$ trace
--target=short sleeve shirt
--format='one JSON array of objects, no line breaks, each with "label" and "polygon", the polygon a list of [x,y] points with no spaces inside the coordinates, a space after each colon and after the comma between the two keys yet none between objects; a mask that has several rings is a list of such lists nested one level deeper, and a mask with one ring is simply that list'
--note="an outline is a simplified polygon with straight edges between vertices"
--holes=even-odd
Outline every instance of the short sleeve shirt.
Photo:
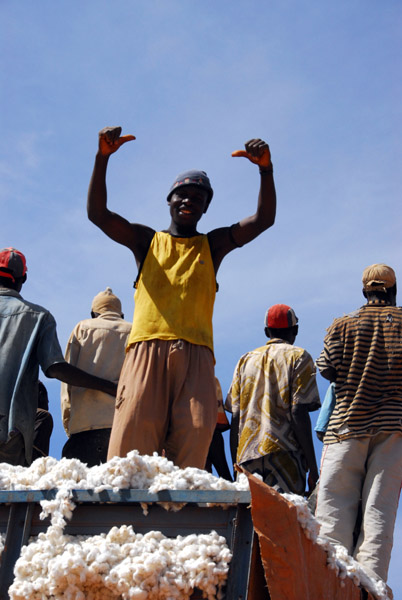
[{"label": "short sleeve shirt", "polygon": [[[118,382],[125,355],[125,349],[131,328],[131,323],[123,320],[119,314],[109,311],[103,313],[97,318],[86,319],[78,323],[72,332],[66,347],[65,358],[69,363],[91,374],[111,381]],[[114,414],[115,401],[114,397],[101,391],[71,385],[61,382],[61,405],[63,424],[68,435],[94,429],[111,428]]]},{"label": "short sleeve shirt", "polygon": [[241,357],[235,369],[232,383],[225,404],[226,409],[239,417],[239,440],[237,458],[239,464],[277,451],[299,451],[300,447],[293,433],[291,423],[291,407],[296,404],[306,404],[311,411],[319,408],[320,403],[315,374],[315,366],[309,353],[303,349],[292,345],[274,337],[266,345],[250,352]]},{"label": "short sleeve shirt", "polygon": [[324,374],[330,369],[336,372],[335,390],[336,394],[336,404],[331,416],[324,442],[333,443],[343,439],[373,435],[380,431],[384,433],[402,433],[402,309],[380,301],[370,301],[358,310],[335,320],[329,328],[324,341],[324,348],[317,362],[318,369]]}]

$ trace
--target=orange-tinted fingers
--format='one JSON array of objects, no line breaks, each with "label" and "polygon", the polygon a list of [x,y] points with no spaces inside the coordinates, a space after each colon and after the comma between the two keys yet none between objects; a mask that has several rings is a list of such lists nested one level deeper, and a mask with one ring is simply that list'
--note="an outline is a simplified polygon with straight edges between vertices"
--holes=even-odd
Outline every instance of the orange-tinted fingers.
[{"label": "orange-tinted fingers", "polygon": [[102,155],[106,156],[111,154],[117,151],[120,147],[122,145],[127,142],[135,139],[135,136],[131,135],[127,135],[116,138],[118,139],[113,139],[113,136],[106,134],[101,133],[99,137],[99,149]]},{"label": "orange-tinted fingers", "polygon": [[234,157],[245,157],[251,159],[250,154],[243,150],[238,150],[233,152],[232,152],[231,156]]},{"label": "orange-tinted fingers", "polygon": [[239,150],[232,153],[232,157],[245,157],[255,164],[258,164],[257,161],[258,160],[249,153],[243,150]]},{"label": "orange-tinted fingers", "polygon": [[251,140],[246,143],[246,150],[238,150],[232,153],[232,157],[244,157],[248,158],[251,162],[258,165],[262,167],[269,167],[271,164],[271,157],[268,145],[261,140]]},{"label": "orange-tinted fingers", "polygon": [[119,146],[129,141],[135,140],[136,139],[134,135],[123,135],[125,136],[121,136],[117,141],[118,144],[119,142]]}]

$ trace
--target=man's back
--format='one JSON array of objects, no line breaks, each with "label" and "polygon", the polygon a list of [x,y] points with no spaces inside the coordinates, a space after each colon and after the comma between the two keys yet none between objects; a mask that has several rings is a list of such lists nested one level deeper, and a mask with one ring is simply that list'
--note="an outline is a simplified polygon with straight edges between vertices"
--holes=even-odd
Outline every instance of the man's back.
[{"label": "man's back", "polygon": [[325,536],[334,543],[343,545],[347,550],[366,570],[371,577],[386,580],[391,553],[395,518],[399,501],[402,478],[402,310],[396,307],[396,277],[393,269],[381,262],[365,267],[362,275],[363,293],[368,303],[354,313],[335,320],[329,329],[324,341],[324,348],[316,364],[324,377],[335,383],[336,402],[324,440],[325,445],[321,463],[320,484],[317,502],[316,516],[320,524],[320,535]]},{"label": "man's back", "polygon": [[[71,334],[66,349],[65,357],[68,362],[94,375],[98,375],[113,381],[118,381],[125,354],[125,349],[131,328],[131,323],[127,322],[118,314],[112,311],[107,311],[95,318],[86,319],[78,323]],[[68,434],[76,433],[90,429],[110,428],[112,423],[114,411],[114,398],[99,391],[70,386],[62,384],[61,393],[63,424]]]},{"label": "man's back", "polygon": [[76,386],[89,387],[115,395],[117,386],[112,382],[92,375],[69,364],[64,360],[57,336],[55,320],[49,312],[40,306],[25,301],[19,294],[27,279],[27,268],[25,256],[18,250],[12,247],[0,249],[0,461],[16,465],[29,465],[32,461],[32,449],[38,401],[38,371],[40,365],[46,377],[55,378]]},{"label": "man's back", "polygon": [[293,451],[299,448],[291,424],[291,406],[298,403],[320,405],[314,374],[315,370],[312,359],[308,352],[301,348],[290,344],[280,339],[274,338],[265,345],[246,354],[239,360],[226,404],[226,408],[240,414],[239,429],[239,441],[237,461],[241,463],[278,450]]},{"label": "man's back", "polygon": [[324,349],[316,364],[325,376],[327,366],[336,369],[336,385],[335,389],[337,401],[325,441],[329,442],[335,434],[339,436],[338,429],[347,422],[349,435],[358,436],[367,435],[369,431],[380,430],[385,432],[402,431],[401,421],[402,417],[402,309],[379,301],[370,301],[355,312],[335,320],[328,330],[324,343]]},{"label": "man's back", "polygon": [[45,371],[52,364],[64,361],[56,334],[56,324],[52,315],[45,308],[24,300],[16,290],[0,288],[0,413],[2,417],[0,421],[0,442],[5,443],[11,431],[18,430],[23,434],[27,448],[31,447],[33,433],[31,425],[36,411],[36,400],[38,392],[38,377],[39,365]]},{"label": "man's back", "polygon": [[320,407],[320,401],[315,376],[315,368],[312,358],[305,350],[294,345],[299,330],[298,319],[293,309],[286,304],[275,304],[267,310],[264,320],[264,333],[270,340],[264,345],[241,357],[236,367],[225,407],[232,413],[230,440],[232,459],[248,471],[261,475],[265,483],[282,492],[304,494],[306,486],[306,475],[310,493],[314,488],[318,478],[318,472],[311,432],[310,412]]}]

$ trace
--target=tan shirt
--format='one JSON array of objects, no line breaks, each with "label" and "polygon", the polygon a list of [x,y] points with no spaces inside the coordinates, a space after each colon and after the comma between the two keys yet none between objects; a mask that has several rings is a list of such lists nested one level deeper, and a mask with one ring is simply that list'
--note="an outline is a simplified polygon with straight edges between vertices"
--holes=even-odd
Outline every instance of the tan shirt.
[{"label": "tan shirt", "polygon": [[[99,317],[84,320],[78,323],[71,334],[66,348],[65,359],[73,365],[89,373],[117,383],[125,356],[125,349],[132,324],[121,318],[119,314],[112,312],[105,312]],[[73,386],[61,383],[61,406],[63,425],[68,435],[92,429],[111,428],[113,419],[115,398],[100,391]]]}]

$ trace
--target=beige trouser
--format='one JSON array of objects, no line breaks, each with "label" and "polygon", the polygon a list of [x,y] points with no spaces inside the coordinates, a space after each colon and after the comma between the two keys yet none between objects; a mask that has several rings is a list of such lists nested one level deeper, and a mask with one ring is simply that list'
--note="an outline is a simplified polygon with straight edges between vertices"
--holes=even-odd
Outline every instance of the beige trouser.
[{"label": "beige trouser", "polygon": [[138,449],[141,454],[161,453],[165,450],[167,457],[175,462],[181,468],[188,466],[204,468],[217,417],[217,401],[214,374],[214,358],[210,349],[181,340],[165,341],[159,339],[136,343],[128,350],[121,374],[116,399],[116,405],[108,453],[108,460],[114,456],[124,456],[133,449]]},{"label": "beige trouser", "polygon": [[[321,524],[320,534],[325,536],[335,543],[343,544],[352,556],[365,567],[369,574],[377,576],[386,581],[393,542],[393,533],[402,479],[402,434],[379,433],[371,437],[355,438],[324,446],[321,464],[321,471],[318,490],[316,516]],[[353,547],[353,535],[360,499],[362,504],[362,522],[358,539],[355,547]]]}]

